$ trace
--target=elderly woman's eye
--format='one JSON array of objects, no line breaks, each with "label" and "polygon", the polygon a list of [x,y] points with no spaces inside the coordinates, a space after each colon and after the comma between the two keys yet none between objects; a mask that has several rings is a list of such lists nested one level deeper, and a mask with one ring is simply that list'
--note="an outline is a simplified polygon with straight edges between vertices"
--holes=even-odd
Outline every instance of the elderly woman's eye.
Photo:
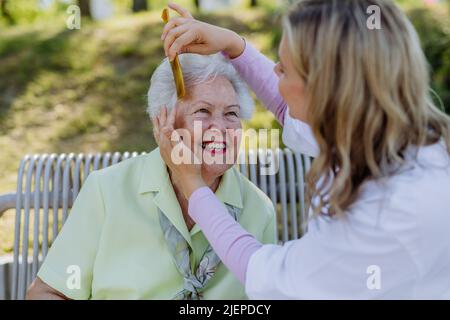
[{"label": "elderly woman's eye", "polygon": [[202,109],[198,109],[195,113],[208,113],[209,112],[208,109],[204,108],[200,108]]},{"label": "elderly woman's eye", "polygon": [[238,114],[236,112],[232,111],[233,112],[227,112],[227,115],[232,116],[238,117]]}]

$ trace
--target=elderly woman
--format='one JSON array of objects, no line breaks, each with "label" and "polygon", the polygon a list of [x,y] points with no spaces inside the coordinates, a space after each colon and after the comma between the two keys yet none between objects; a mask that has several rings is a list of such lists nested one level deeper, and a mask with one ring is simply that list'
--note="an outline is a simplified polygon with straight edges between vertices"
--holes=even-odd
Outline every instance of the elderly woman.
[{"label": "elderly woman", "polygon": [[[177,186],[177,177],[172,176],[157,149],[148,154],[124,161],[108,168],[90,173],[74,204],[70,215],[61,232],[51,248],[27,294],[28,299],[202,299],[246,299],[244,289],[237,279],[222,264],[200,230],[189,217],[187,202]],[[200,129],[202,141],[201,153],[204,158],[219,158],[202,164],[202,176],[217,196],[226,206],[231,216],[259,240],[265,243],[275,243],[275,218],[273,206],[268,198],[233,167],[237,157],[238,139],[218,139],[217,136],[242,129],[240,119],[250,117],[252,110],[252,101],[246,88],[234,69],[221,55],[205,56],[187,54],[180,57],[186,85],[186,96],[178,102],[170,64],[166,60],[158,67],[151,79],[148,112],[153,119],[163,106],[170,109],[176,106],[175,127],[193,135],[196,127]],[[228,159],[230,154],[232,161],[216,161]]]}]

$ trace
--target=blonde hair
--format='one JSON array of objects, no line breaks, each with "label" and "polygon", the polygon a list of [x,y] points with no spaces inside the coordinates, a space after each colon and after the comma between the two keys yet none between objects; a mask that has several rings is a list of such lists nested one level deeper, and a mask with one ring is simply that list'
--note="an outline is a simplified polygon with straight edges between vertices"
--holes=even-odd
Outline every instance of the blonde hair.
[{"label": "blonde hair", "polygon": [[[374,0],[304,0],[293,6],[284,19],[284,29],[296,70],[305,81],[306,103],[308,110],[308,119],[320,148],[320,155],[315,159],[307,176],[307,185],[310,203],[315,214],[323,213],[326,206],[330,215],[341,215],[357,198],[360,187],[365,181],[393,174],[385,168],[403,164],[405,149],[410,146],[421,146],[435,143],[442,139],[450,151],[449,117],[434,105],[430,95],[428,66],[415,29],[405,15],[392,1]],[[367,28],[368,6],[377,5],[381,13],[381,29],[372,29]],[[313,195],[320,201],[311,202]]]}]

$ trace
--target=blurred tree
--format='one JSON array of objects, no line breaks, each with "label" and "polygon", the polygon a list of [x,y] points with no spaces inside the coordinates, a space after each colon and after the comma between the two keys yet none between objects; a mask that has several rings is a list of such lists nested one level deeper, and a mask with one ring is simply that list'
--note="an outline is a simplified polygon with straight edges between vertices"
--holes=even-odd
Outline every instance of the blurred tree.
[{"label": "blurred tree", "polygon": [[0,14],[4,17],[8,24],[13,24],[14,22],[14,20],[9,11],[7,6],[8,0],[0,0]]},{"label": "blurred tree", "polygon": [[144,11],[148,10],[147,1],[148,0],[133,0],[132,7],[132,11],[135,12]]},{"label": "blurred tree", "polygon": [[200,8],[200,0],[194,0],[194,3],[197,10]]},{"label": "blurred tree", "polygon": [[79,8],[80,6],[81,15],[87,17],[92,18],[91,10],[90,5],[90,0],[78,0]]},{"label": "blurred tree", "polygon": [[250,7],[257,7],[258,3],[258,1],[256,0],[251,0],[250,3]]},{"label": "blurred tree", "polygon": [[[450,112],[450,36],[448,20],[443,19],[438,15],[434,14],[431,10],[424,8],[415,8],[407,12],[420,37],[423,50],[428,60],[432,75],[432,87],[436,92],[442,101],[443,106],[448,115]],[[441,103],[438,98],[436,102],[439,106]]]}]

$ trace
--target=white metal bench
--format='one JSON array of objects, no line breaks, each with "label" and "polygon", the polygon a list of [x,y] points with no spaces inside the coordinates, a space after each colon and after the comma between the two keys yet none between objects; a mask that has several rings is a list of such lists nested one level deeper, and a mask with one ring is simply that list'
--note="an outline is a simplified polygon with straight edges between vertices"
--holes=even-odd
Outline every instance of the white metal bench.
[{"label": "white metal bench", "polygon": [[[12,262],[0,264],[0,297],[7,299],[24,299],[27,288],[35,277],[51,243],[56,237],[61,227],[66,220],[73,202],[90,171],[101,169],[138,155],[140,153],[121,153],[117,153],[28,155],[23,158],[19,167],[16,193],[0,195],[0,219],[6,210],[15,208],[14,248]],[[260,150],[240,154],[238,169],[270,197],[277,211],[278,227],[278,237],[281,243],[301,237],[305,231],[304,225],[306,214],[304,177],[311,164],[310,159],[287,149],[282,150],[278,149],[268,154]],[[269,156],[278,161],[279,169],[276,174],[269,175],[263,174]]]}]

